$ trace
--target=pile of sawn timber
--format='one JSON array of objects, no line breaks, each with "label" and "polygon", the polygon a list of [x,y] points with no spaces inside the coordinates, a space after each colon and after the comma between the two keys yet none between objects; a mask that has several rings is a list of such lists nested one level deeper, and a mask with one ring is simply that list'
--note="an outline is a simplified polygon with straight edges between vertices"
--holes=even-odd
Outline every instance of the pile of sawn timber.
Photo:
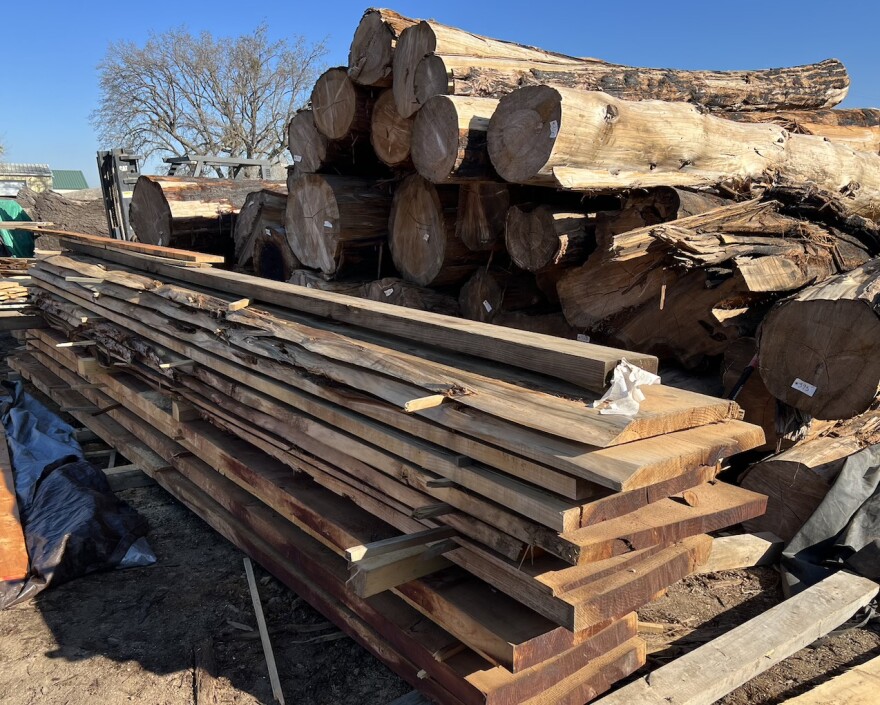
[{"label": "pile of sawn timber", "polygon": [[61,238],[69,252],[40,260],[31,270],[38,305],[51,327],[28,331],[26,352],[11,363],[24,376],[143,467],[214,526],[265,564],[411,683],[442,703],[584,703],[640,667],[646,658],[633,612],[703,563],[712,546],[708,533],[759,516],[766,505],[762,495],[714,480],[720,459],[763,443],[761,429],[739,420],[739,408],[729,401],[659,385],[644,387],[645,399],[634,417],[601,413],[587,404],[599,396],[622,357],[650,370],[658,361],[648,356],[401,308],[198,266],[210,256],[183,254],[127,244]]},{"label": "pile of sawn timber", "polygon": [[286,187],[268,184],[249,195],[234,233],[238,267],[272,279],[569,338],[580,338],[659,356],[661,363],[701,372],[720,394],[731,394],[745,369],[758,369],[738,392],[747,419],[765,428],[767,450],[779,450],[816,431],[814,420],[837,420],[865,412],[873,403],[880,380],[880,322],[874,311],[880,243],[880,109],[833,109],[846,95],[850,79],[839,61],[759,71],[685,71],[635,68],[574,57],[471,34],[464,30],[372,8],[365,13],[353,38],[348,66],[329,69],[316,81],[309,106],[289,122],[288,145],[293,160]]}]

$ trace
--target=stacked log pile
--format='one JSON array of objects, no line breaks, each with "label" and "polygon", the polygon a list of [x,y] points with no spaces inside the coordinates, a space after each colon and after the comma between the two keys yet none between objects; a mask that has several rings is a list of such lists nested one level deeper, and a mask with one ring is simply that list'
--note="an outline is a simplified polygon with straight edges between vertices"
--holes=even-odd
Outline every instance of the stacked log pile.
[{"label": "stacked log pile", "polygon": [[[328,291],[179,263],[173,250],[139,253],[127,242],[105,247],[61,237],[67,253],[42,258],[31,270],[37,291],[35,301],[52,327],[27,332],[28,353],[13,362],[18,372],[71,409],[96,408],[82,419],[153,469],[156,479],[212,523],[298,588],[313,583],[325,595],[315,603],[347,629],[362,622],[361,641],[405,677],[444,703],[526,702],[551,688],[560,703],[584,703],[645,663],[644,645],[636,635],[634,611],[704,561],[712,543],[706,533],[759,516],[764,510],[764,495],[716,481],[719,460],[763,443],[761,428],[742,422],[733,402],[657,384],[642,388],[646,397],[635,415],[608,415],[592,407],[623,357],[650,371],[658,361],[649,356],[449,317],[426,310],[445,300],[392,279],[383,285],[422,295],[422,312]],[[406,627],[419,617],[425,622],[415,635]]]}]

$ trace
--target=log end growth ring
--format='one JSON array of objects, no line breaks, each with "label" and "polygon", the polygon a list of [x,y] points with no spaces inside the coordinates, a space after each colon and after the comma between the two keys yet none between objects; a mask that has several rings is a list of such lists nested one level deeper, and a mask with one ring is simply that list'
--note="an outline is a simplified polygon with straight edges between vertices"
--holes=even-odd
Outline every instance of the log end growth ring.
[{"label": "log end growth ring", "polygon": [[432,28],[427,22],[423,21],[406,28],[400,35],[394,52],[393,63],[393,91],[398,111],[402,117],[410,117],[418,110],[420,106],[415,93],[415,80],[416,68],[424,57],[434,52],[436,48],[436,37]]},{"label": "log end growth ring", "polygon": [[502,98],[490,122],[488,134],[488,149],[492,163],[499,175],[507,181],[518,182],[527,182],[537,174],[549,159],[561,127],[562,113],[562,100],[558,91],[548,86],[532,86],[519,89]]},{"label": "log end growth ring", "polygon": [[506,246],[511,258],[516,265],[527,271],[537,271],[551,262],[556,254],[559,246],[559,238],[554,235],[552,217],[546,208],[540,206],[518,205],[508,209],[505,231]]},{"label": "log end growth ring", "polygon": [[357,83],[368,86],[389,85],[391,77],[391,66],[393,51],[394,35],[384,22],[378,12],[367,11],[356,29],[349,52],[348,65],[348,76]]},{"label": "log end growth ring", "polygon": [[286,225],[288,242],[294,254],[306,266],[330,274],[335,273],[338,244],[336,233],[339,226],[339,208],[333,191],[325,179],[317,175],[305,174],[291,185],[287,204]]},{"label": "log end growth ring", "polygon": [[348,76],[347,70],[343,68],[334,68],[328,70],[318,78],[313,89],[311,96],[315,125],[320,132],[331,139],[341,139],[347,135],[351,128],[357,107],[357,97],[354,86]]},{"label": "log end growth ring", "polygon": [[458,115],[452,102],[443,96],[435,96],[424,104],[415,117],[412,135],[412,160],[418,172],[433,183],[440,183],[446,180],[453,169],[459,150],[459,132]]},{"label": "log end growth ring", "polygon": [[423,107],[431,97],[439,95],[446,95],[450,93],[449,86],[449,76],[446,65],[442,58],[436,55],[430,55],[423,58],[416,67],[413,81],[415,101]]},{"label": "log end growth ring", "polygon": [[410,156],[410,151],[413,120],[401,117],[397,111],[391,90],[383,93],[376,101],[371,118],[371,143],[377,155],[382,162],[390,166],[396,166],[406,163]]},{"label": "log end growth ring", "polygon": [[446,244],[446,234],[443,207],[439,196],[434,186],[420,175],[414,175],[407,178],[396,191],[389,226],[390,247],[395,265],[405,279],[426,287],[436,278],[444,263]]}]

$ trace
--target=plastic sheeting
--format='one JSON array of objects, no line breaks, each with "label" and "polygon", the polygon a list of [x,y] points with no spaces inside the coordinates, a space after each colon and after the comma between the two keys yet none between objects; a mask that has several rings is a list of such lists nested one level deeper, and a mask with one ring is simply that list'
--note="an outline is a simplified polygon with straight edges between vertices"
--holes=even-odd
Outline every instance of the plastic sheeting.
[{"label": "plastic sheeting", "polygon": [[30,221],[31,219],[21,206],[16,201],[3,199],[0,202],[0,243],[3,256],[10,256],[20,258],[29,258],[34,256],[35,237],[33,233],[19,229],[2,229],[2,221]]},{"label": "plastic sheeting", "polygon": [[853,454],[845,462],[834,484],[820,505],[783,551],[782,564],[787,594],[794,594],[819,581],[836,570],[847,568],[872,579],[880,578],[880,445],[874,445]]},{"label": "plastic sheeting", "polygon": [[154,563],[156,559],[145,539],[148,529],[146,520],[113,493],[103,472],[85,460],[74,429],[24,391],[20,383],[4,383],[0,389],[0,413],[7,435],[18,503],[31,565],[30,574],[23,585],[0,586],[0,609],[29,599],[47,587],[96,571]]}]

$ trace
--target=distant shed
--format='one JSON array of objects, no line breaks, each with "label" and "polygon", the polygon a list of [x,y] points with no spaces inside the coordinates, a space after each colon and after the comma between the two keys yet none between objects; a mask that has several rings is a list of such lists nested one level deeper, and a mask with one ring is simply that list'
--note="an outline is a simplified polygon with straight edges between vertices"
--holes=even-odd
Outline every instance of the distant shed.
[{"label": "distant shed", "polygon": [[0,198],[14,198],[22,188],[27,187],[37,192],[41,192],[53,188],[53,174],[48,164],[0,163]]},{"label": "distant shed", "polygon": [[89,188],[86,178],[81,170],[57,170],[53,169],[51,173],[53,178],[52,185],[52,190],[58,193],[64,193],[82,190]]}]

